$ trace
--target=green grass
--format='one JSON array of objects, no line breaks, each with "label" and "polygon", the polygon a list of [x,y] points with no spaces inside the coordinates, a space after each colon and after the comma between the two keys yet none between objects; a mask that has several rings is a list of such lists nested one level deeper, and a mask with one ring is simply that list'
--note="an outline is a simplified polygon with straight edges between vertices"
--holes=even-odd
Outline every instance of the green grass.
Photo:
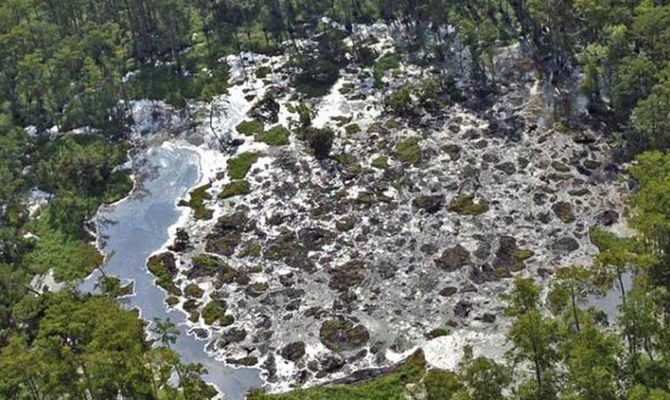
[{"label": "green grass", "polygon": [[212,199],[211,195],[207,191],[211,188],[211,184],[207,184],[194,189],[189,193],[190,197],[190,201],[180,201],[179,206],[186,206],[192,208],[194,211],[194,215],[195,219],[200,220],[210,220],[213,216],[213,210],[209,209],[205,207],[204,202]]},{"label": "green grass", "polygon": [[256,391],[251,392],[248,397],[249,400],[406,400],[406,385],[419,382],[426,373],[426,363],[422,353],[418,352],[408,358],[394,373],[357,384],[318,387],[307,389],[300,389],[284,394],[271,395]]},{"label": "green grass", "polygon": [[244,179],[249,171],[253,165],[258,159],[261,155],[258,153],[250,152],[246,152],[240,154],[236,157],[229,160],[227,165],[227,169],[229,177],[234,180]]},{"label": "green grass", "polygon": [[272,146],[277,146],[288,145],[289,141],[290,131],[282,125],[278,125],[271,128],[267,131],[256,136],[257,140],[265,143]]},{"label": "green grass", "polygon": [[264,131],[264,125],[262,122],[254,120],[247,120],[249,121],[244,121],[237,125],[236,129],[238,133],[247,136],[253,136],[262,134]]},{"label": "green grass", "polygon": [[224,187],[219,195],[219,199],[226,199],[231,197],[249,194],[251,190],[250,185],[246,180],[236,180],[232,181],[225,186]]},{"label": "green grass", "polygon": [[399,160],[406,164],[417,165],[421,162],[422,156],[421,149],[419,145],[419,140],[414,138],[408,138],[398,143],[395,148],[396,154]]}]

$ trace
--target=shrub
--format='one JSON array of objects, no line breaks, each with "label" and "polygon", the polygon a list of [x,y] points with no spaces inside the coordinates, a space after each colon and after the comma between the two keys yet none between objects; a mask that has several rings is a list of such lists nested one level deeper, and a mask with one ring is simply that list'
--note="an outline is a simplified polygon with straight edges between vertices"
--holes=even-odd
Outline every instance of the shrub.
[{"label": "shrub", "polygon": [[240,179],[244,179],[250,169],[260,156],[260,154],[251,152],[246,152],[238,155],[237,157],[229,159],[227,167],[228,173],[231,179],[237,180]]},{"label": "shrub", "polygon": [[351,124],[346,126],[345,129],[346,133],[349,135],[353,135],[358,133],[361,132],[361,129],[359,125],[355,123],[353,123]]},{"label": "shrub", "polygon": [[388,157],[383,155],[376,158],[372,161],[371,166],[378,169],[386,169],[388,166]]},{"label": "shrub", "polygon": [[277,125],[267,131],[267,132],[257,135],[257,140],[258,140],[272,146],[277,146],[288,145],[289,141],[290,131],[282,125]]},{"label": "shrub", "polygon": [[323,59],[316,59],[308,57],[302,57],[298,64],[302,71],[295,76],[294,85],[298,91],[310,97],[319,97],[326,94],[339,78],[340,74],[339,67],[329,60]]},{"label": "shrub", "polygon": [[258,79],[263,79],[269,74],[273,71],[272,70],[269,66],[260,66],[256,71],[256,73],[255,74]]},{"label": "shrub", "polygon": [[225,185],[221,192],[219,196],[220,199],[225,199],[236,196],[243,195],[250,193],[250,184],[245,180],[235,180]]},{"label": "shrub", "polygon": [[184,289],[184,294],[189,297],[197,298],[201,298],[204,294],[204,290],[194,283],[189,283]]},{"label": "shrub", "polygon": [[408,87],[404,87],[391,94],[387,100],[386,104],[389,110],[395,114],[399,116],[407,116],[413,113],[414,108],[410,91]]},{"label": "shrub", "polygon": [[334,132],[331,130],[326,128],[320,129],[315,128],[311,128],[307,131],[306,138],[309,145],[312,149],[316,158],[319,159],[327,159],[332,148],[334,136]]},{"label": "shrub", "polygon": [[398,158],[403,162],[407,164],[418,165],[422,159],[422,155],[418,139],[412,138],[408,138],[397,144],[395,148],[396,154]]},{"label": "shrub", "polygon": [[373,71],[373,74],[375,87],[380,87],[382,84],[382,79],[386,71],[396,69],[400,67],[401,57],[398,53],[388,53],[379,58],[375,64]]},{"label": "shrub", "polygon": [[194,215],[195,219],[200,220],[208,220],[212,218],[213,214],[213,210],[206,208],[204,204],[205,200],[211,200],[211,195],[206,191],[211,188],[211,184],[207,184],[194,189],[190,193],[190,199],[188,202],[183,200],[179,202],[179,206],[186,206],[192,208],[194,211]]},{"label": "shrub", "polygon": [[468,215],[473,216],[482,214],[488,211],[489,207],[487,202],[483,199],[477,202],[474,201],[474,196],[470,194],[466,194],[462,193],[453,198],[450,203],[448,207],[449,211],[455,212],[461,215]]},{"label": "shrub", "polygon": [[263,133],[264,129],[264,125],[262,122],[254,120],[247,120],[249,121],[244,121],[237,125],[236,129],[238,133],[248,136],[252,136],[257,135]]}]

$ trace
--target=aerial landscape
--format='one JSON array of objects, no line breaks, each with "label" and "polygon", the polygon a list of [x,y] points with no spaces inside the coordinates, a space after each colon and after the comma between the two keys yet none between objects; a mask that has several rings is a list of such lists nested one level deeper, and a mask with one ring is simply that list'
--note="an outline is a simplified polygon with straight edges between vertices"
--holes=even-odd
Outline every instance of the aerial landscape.
[{"label": "aerial landscape", "polygon": [[659,0],[99,0],[3,0],[0,11],[0,399],[287,400],[670,400],[670,23],[670,2]]}]

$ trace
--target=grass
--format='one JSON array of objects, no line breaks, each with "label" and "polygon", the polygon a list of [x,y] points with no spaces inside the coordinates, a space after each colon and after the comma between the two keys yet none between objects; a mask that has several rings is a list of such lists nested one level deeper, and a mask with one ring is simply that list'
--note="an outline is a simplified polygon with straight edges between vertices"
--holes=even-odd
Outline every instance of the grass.
[{"label": "grass", "polygon": [[316,387],[307,389],[299,389],[288,393],[272,395],[263,393],[259,391],[252,391],[247,398],[251,400],[406,400],[406,385],[420,382],[426,371],[426,363],[422,353],[417,352],[409,358],[392,373],[357,384]]},{"label": "grass", "polygon": [[227,166],[227,170],[229,175],[231,179],[235,180],[244,179],[249,171],[253,165],[258,159],[260,157],[260,153],[249,152],[245,152],[240,154],[236,157],[229,160]]},{"label": "grass", "polygon": [[244,121],[237,125],[236,129],[238,133],[247,136],[253,136],[262,134],[264,131],[264,125],[262,122],[254,120],[247,120],[249,121]]},{"label": "grass", "polygon": [[422,156],[421,149],[419,145],[419,140],[414,138],[409,138],[397,143],[395,149],[396,155],[400,161],[404,163],[413,165],[417,165],[422,161]]},{"label": "grass", "polygon": [[220,199],[226,199],[231,197],[245,195],[250,193],[250,184],[245,180],[234,180],[224,186],[219,196]]},{"label": "grass", "polygon": [[265,143],[272,146],[277,146],[288,145],[289,141],[290,131],[282,125],[276,125],[265,132],[256,135],[257,140]]},{"label": "grass", "polygon": [[207,192],[211,187],[211,185],[207,184],[194,189],[189,193],[191,199],[187,202],[182,200],[179,203],[180,206],[186,206],[192,208],[194,211],[194,215],[195,219],[200,220],[210,220],[213,216],[213,210],[206,208],[204,204],[205,200],[211,200],[212,196]]}]

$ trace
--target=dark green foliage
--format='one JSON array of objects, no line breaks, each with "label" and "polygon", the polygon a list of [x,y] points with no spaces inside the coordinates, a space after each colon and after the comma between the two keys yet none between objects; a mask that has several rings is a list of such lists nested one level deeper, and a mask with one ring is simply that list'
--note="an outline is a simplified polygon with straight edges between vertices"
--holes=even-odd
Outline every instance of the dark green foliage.
[{"label": "dark green foliage", "polygon": [[408,138],[396,144],[395,149],[395,153],[399,160],[406,164],[417,165],[421,162],[422,158],[422,154],[421,149],[419,145],[419,140],[414,138]]},{"label": "dark green foliage", "polygon": [[237,125],[236,129],[238,133],[248,136],[253,136],[262,134],[264,131],[264,124],[259,121],[249,120],[251,121],[244,121]]},{"label": "dark green foliage", "polygon": [[218,302],[211,301],[204,307],[202,311],[202,315],[206,324],[211,325],[217,322],[222,326],[226,326],[230,325],[234,322],[234,318],[229,314],[225,314],[225,308],[222,308]]},{"label": "dark green foliage", "polygon": [[302,72],[296,75],[294,82],[296,89],[309,97],[319,97],[326,94],[339,78],[340,74],[339,67],[332,62],[326,59],[316,59],[304,57],[299,61],[298,65]]},{"label": "dark green foliage", "polygon": [[382,79],[386,71],[392,70],[396,69],[400,67],[400,63],[402,59],[400,55],[396,53],[388,53],[379,58],[375,64],[373,71],[373,76],[375,84],[375,87],[379,87],[383,84]]},{"label": "dark green foliage", "polygon": [[220,199],[225,199],[236,196],[245,195],[251,192],[250,185],[246,180],[234,180],[224,186],[219,196]]},{"label": "dark green foliage", "polygon": [[305,134],[307,142],[312,149],[316,158],[319,159],[326,159],[329,155],[333,144],[334,132],[327,128],[320,129],[314,128],[309,128]]},{"label": "dark green foliage", "polygon": [[182,291],[176,286],[174,282],[177,272],[174,256],[170,253],[164,253],[151,256],[147,262],[147,267],[152,274],[157,277],[156,284],[166,290],[170,294],[178,296],[182,294]]},{"label": "dark green foliage", "polygon": [[268,395],[258,391],[250,393],[249,400],[314,400],[318,399],[339,400],[405,400],[404,388],[407,384],[419,382],[424,374],[426,363],[422,353],[418,352],[411,356],[393,372],[380,378],[352,385],[329,386],[298,390],[286,394],[276,395]]},{"label": "dark green foliage", "polygon": [[261,133],[256,136],[257,140],[258,140],[272,146],[277,146],[288,145],[289,141],[290,131],[280,124],[271,128],[265,132]]},{"label": "dark green foliage", "polygon": [[475,201],[474,195],[462,193],[454,197],[450,202],[448,206],[448,210],[463,215],[469,215],[474,216],[482,214],[488,211],[489,207],[487,202],[482,199]]},{"label": "dark green foliage", "polygon": [[228,160],[227,170],[230,178],[234,180],[244,179],[248,172],[251,168],[253,164],[257,161],[260,156],[259,153],[246,152],[240,154],[235,157]]},{"label": "dark green foliage", "polygon": [[208,220],[212,218],[213,214],[213,210],[206,208],[204,201],[212,199],[211,195],[207,192],[212,186],[209,184],[193,189],[189,194],[190,198],[188,202],[183,200],[178,204],[181,206],[188,206],[194,210],[194,215],[195,219],[200,220]]}]

